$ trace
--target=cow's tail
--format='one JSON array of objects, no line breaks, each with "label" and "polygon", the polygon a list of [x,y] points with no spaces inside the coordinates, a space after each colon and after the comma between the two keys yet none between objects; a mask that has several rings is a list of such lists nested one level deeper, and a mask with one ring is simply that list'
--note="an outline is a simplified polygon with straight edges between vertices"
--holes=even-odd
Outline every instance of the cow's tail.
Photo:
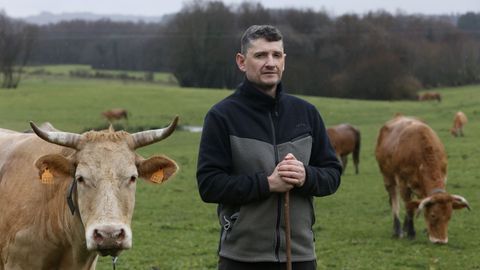
[{"label": "cow's tail", "polygon": [[355,171],[357,175],[359,171],[358,169],[359,159],[359,158],[361,142],[361,137],[360,132],[358,129],[354,128],[355,138],[355,147],[353,153],[353,159],[355,167]]}]

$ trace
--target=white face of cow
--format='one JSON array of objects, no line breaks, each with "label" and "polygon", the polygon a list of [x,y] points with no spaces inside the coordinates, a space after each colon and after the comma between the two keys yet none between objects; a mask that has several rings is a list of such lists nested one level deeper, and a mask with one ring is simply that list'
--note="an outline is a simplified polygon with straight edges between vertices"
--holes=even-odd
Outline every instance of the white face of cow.
[{"label": "white face of cow", "polygon": [[135,164],[135,153],[131,151],[126,143],[104,142],[100,144],[85,145],[87,146],[77,153],[77,165],[75,175],[77,182],[77,207],[83,224],[85,228],[85,234],[87,249],[99,251],[103,255],[115,255],[121,250],[131,248],[132,244],[131,220],[133,213],[135,201],[136,180],[138,176],[137,168]]},{"label": "white face of cow", "polygon": [[135,201],[136,179],[140,177],[153,183],[163,183],[176,173],[178,166],[174,161],[165,156],[155,156],[145,159],[137,155],[134,150],[141,147],[157,142],[166,138],[174,131],[178,121],[177,116],[167,128],[140,132],[133,134],[121,131],[117,133],[113,130],[96,132],[92,131],[81,135],[57,131],[51,132],[39,129],[35,124],[31,124],[34,131],[38,136],[48,142],[75,149],[75,155],[67,157],[60,154],[48,154],[39,158],[35,164],[41,176],[42,182],[49,183],[62,179],[70,179],[74,177],[77,181],[75,206],[79,214],[85,233],[86,248],[91,251],[97,251],[102,255],[116,255],[125,249],[132,248],[132,232],[130,227]]}]

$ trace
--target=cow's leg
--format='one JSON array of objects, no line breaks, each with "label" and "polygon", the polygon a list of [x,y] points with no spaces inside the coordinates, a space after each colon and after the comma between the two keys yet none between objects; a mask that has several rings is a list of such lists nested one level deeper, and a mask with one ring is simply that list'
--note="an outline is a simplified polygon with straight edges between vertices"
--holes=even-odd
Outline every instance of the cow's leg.
[{"label": "cow's leg", "polygon": [[[407,235],[408,239],[414,239],[416,234],[414,227],[414,209],[412,209],[408,207],[406,207],[406,213],[403,226],[403,230]],[[405,187],[401,187],[401,194],[402,198],[406,206],[412,199],[412,192],[409,188]]]},{"label": "cow's leg", "polygon": [[393,218],[393,237],[397,238],[401,238],[402,237],[402,233],[401,224],[399,218],[399,208],[400,208],[397,188],[394,180],[390,181],[387,179],[385,179],[385,188],[387,191],[389,195],[389,202],[391,207]]},{"label": "cow's leg", "polygon": [[462,126],[460,129],[459,127],[459,130],[460,136],[464,137],[463,128]]},{"label": "cow's leg", "polygon": [[341,158],[342,163],[343,167],[344,172],[346,169],[348,159],[347,157],[349,156],[345,155],[342,155]]}]

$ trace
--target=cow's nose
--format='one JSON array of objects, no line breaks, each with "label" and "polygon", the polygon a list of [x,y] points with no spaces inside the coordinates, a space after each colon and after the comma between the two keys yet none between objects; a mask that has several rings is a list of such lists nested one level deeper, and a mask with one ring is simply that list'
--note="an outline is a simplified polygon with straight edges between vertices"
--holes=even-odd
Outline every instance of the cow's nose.
[{"label": "cow's nose", "polygon": [[447,244],[448,242],[448,237],[444,238],[445,239],[441,239],[434,237],[430,236],[429,239],[431,243],[438,244]]},{"label": "cow's nose", "polygon": [[117,226],[108,225],[104,225],[98,227],[93,230],[93,238],[95,242],[99,245],[103,245],[105,242],[120,243],[125,239],[125,232],[124,228]]},{"label": "cow's nose", "polygon": [[123,225],[114,224],[107,224],[103,225],[99,225],[95,226],[91,232],[90,236],[93,241],[92,241],[97,248],[98,249],[127,249],[131,247],[131,241],[130,232],[129,228]]},{"label": "cow's nose", "polygon": [[132,244],[132,235],[130,227],[128,225],[119,223],[105,223],[101,224],[95,224],[87,227],[86,232],[86,242],[88,250],[107,251],[119,251],[131,248]]}]

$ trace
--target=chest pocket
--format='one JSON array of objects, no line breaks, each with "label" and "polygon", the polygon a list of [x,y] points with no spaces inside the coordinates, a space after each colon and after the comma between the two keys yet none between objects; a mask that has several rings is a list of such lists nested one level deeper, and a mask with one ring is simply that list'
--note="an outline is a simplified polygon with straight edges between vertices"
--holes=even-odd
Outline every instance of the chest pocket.
[{"label": "chest pocket", "polygon": [[277,146],[278,153],[280,160],[284,158],[288,153],[292,153],[295,157],[306,165],[310,164],[309,163],[311,154],[313,139],[309,132],[296,137],[288,142],[283,143],[278,145]]}]

